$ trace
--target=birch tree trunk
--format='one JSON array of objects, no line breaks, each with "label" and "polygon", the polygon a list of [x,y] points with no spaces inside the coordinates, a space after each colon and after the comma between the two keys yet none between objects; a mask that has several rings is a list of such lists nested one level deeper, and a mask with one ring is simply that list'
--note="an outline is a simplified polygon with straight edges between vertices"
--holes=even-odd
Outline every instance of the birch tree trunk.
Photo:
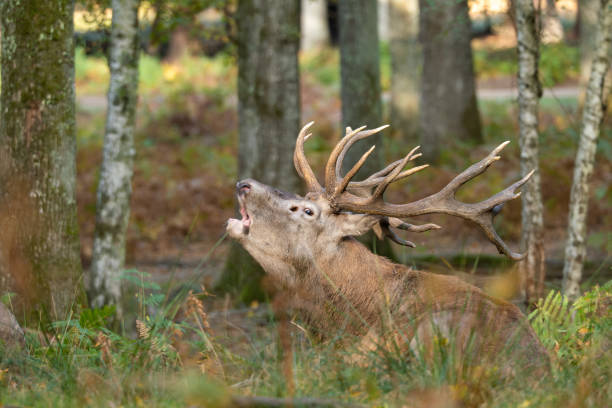
[{"label": "birch tree trunk", "polygon": [[[600,0],[581,0],[580,3],[579,23],[580,27],[579,40],[580,64],[580,73],[579,84],[581,89],[586,89],[591,69],[591,64],[596,37],[597,24],[600,5]],[[581,100],[584,101],[584,93],[582,91]]]},{"label": "birch tree trunk", "polygon": [[[283,190],[291,192],[298,190],[301,183],[293,167],[293,151],[300,126],[300,100],[298,54],[300,39],[300,0],[240,0],[237,6],[238,66],[239,166],[238,175],[239,179],[250,177]],[[238,293],[244,302],[263,297],[260,282],[263,272],[261,268],[239,244],[233,244],[224,272],[218,285],[219,289]]]},{"label": "birch tree trunk", "polygon": [[450,148],[455,140],[478,142],[482,141],[481,124],[477,102],[471,44],[471,24],[468,12],[467,0],[419,0],[419,20],[420,30],[419,39],[423,49],[423,67],[420,94],[419,131],[424,158],[430,162],[436,161],[443,147]]},{"label": "birch tree trunk", "polygon": [[564,38],[564,33],[560,18],[556,8],[556,0],[546,0],[546,4],[543,5],[545,9],[542,16],[542,24],[541,41],[545,44],[562,42]]},{"label": "birch tree trunk", "polygon": [[[579,17],[580,19],[580,35],[579,39],[580,65],[579,90],[580,88],[579,106],[583,107],[587,88],[591,70],[591,65],[594,54],[595,45],[598,23],[598,16],[600,12],[601,4],[601,0],[581,0]],[[608,90],[612,85],[612,70],[609,70],[606,76],[605,85]]]},{"label": "birch tree trunk", "polygon": [[327,17],[327,0],[301,0],[301,50],[309,50],[323,47],[329,44],[330,40]]},{"label": "birch tree trunk", "polygon": [[540,179],[538,153],[538,105],[542,92],[538,74],[539,52],[539,42],[536,27],[536,11],[532,0],[515,0],[515,13],[516,17],[518,50],[519,122],[520,163],[522,177],[535,168],[535,173],[523,189],[522,196],[522,246],[526,249],[527,257],[518,264],[521,278],[521,290],[524,300],[529,304],[537,300],[542,291],[545,272],[545,252],[543,244],[543,206],[540,185]]},{"label": "birch tree trunk", "polygon": [[3,0],[0,4],[2,84],[0,102],[0,146],[4,151],[0,153],[0,248],[4,262],[0,266],[1,290],[16,292],[17,315],[38,320],[43,316],[54,320],[66,318],[71,308],[84,300],[75,189],[76,179],[75,157],[76,153],[73,26],[74,2],[65,0]]},{"label": "birch tree trunk", "polygon": [[[342,119],[344,129],[349,126],[355,128],[364,125],[374,128],[382,125],[382,113],[377,22],[377,0],[343,0],[338,3],[339,20],[341,81]],[[356,144],[347,154],[344,163],[344,171],[348,171],[371,145],[376,145],[376,149],[361,169],[358,176],[375,173],[383,166],[383,151],[382,136],[378,134]]]},{"label": "birch tree trunk", "polygon": [[389,4],[390,12],[390,42],[391,64],[391,119],[392,131],[405,140],[418,141],[417,135],[418,119],[417,121],[418,108],[421,56],[421,51],[418,39],[418,0],[390,0]]},{"label": "birch tree trunk", "polygon": [[121,315],[121,287],[120,276],[124,268],[126,235],[130,212],[131,184],[133,171],[134,145],[134,131],[137,100],[139,43],[138,32],[138,8],[139,0],[112,0],[113,12],[111,34],[111,46],[109,58],[110,81],[101,173],[97,193],[96,220],[89,288],[90,302],[93,307],[100,307],[106,305],[116,305],[118,314]]},{"label": "birch tree trunk", "polygon": [[601,0],[601,4],[599,20],[590,77],[587,88],[583,112],[582,125],[578,150],[575,162],[570,201],[568,225],[568,238],[566,246],[563,276],[563,293],[572,299],[580,296],[580,283],[582,276],[583,263],[586,255],[586,221],[588,209],[589,191],[589,180],[592,174],[595,160],[596,144],[604,114],[608,91],[604,85],[606,74],[610,66],[612,49],[612,0]]}]

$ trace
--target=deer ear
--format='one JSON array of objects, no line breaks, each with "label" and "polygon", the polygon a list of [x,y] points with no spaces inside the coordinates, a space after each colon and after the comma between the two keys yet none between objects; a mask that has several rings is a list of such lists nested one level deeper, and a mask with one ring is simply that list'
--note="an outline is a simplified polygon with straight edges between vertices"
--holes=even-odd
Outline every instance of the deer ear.
[{"label": "deer ear", "polygon": [[337,215],[339,223],[337,230],[342,237],[347,236],[359,236],[364,234],[374,227],[380,221],[380,217],[375,215],[344,213]]}]

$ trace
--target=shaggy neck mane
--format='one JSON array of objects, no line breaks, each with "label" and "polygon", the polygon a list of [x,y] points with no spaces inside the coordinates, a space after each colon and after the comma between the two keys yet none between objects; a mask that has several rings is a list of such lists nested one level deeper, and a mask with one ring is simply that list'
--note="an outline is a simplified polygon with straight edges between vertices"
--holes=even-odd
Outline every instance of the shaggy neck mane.
[{"label": "shaggy neck mane", "polygon": [[410,268],[393,263],[387,259],[371,252],[354,238],[345,238],[336,249],[327,256],[315,257],[314,262],[307,266],[297,287],[297,296],[293,305],[305,313],[309,321],[323,331],[333,322],[345,321],[350,332],[360,332],[380,320],[381,314],[398,303],[406,287],[406,282],[412,278],[413,272]]}]

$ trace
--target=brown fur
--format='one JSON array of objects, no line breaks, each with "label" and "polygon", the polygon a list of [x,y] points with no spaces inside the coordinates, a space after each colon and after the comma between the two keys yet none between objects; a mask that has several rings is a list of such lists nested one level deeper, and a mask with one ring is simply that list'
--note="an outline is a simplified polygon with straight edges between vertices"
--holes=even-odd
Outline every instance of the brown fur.
[{"label": "brown fur", "polygon": [[229,234],[243,244],[274,280],[279,290],[291,293],[291,306],[302,313],[311,326],[324,336],[340,329],[363,338],[362,345],[365,350],[392,345],[406,351],[417,351],[432,357],[437,340],[451,338],[459,346],[455,350],[459,359],[496,364],[506,373],[512,373],[518,368],[529,369],[532,374],[538,375],[548,370],[549,357],[521,312],[513,305],[486,295],[479,289],[457,278],[414,270],[374,254],[352,237],[367,231],[380,219],[376,216],[334,212],[321,194],[310,194],[305,198],[290,195],[248,179],[249,189],[239,193],[239,199],[249,216],[247,229],[243,220],[229,220],[228,225]]}]

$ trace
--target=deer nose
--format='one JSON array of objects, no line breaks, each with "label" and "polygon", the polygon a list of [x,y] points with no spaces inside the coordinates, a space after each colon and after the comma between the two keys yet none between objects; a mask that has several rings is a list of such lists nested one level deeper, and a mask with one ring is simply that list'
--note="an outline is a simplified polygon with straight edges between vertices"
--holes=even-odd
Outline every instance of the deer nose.
[{"label": "deer nose", "polygon": [[249,192],[251,188],[251,184],[245,181],[241,181],[237,183],[236,188],[239,194],[244,195],[245,195]]}]

